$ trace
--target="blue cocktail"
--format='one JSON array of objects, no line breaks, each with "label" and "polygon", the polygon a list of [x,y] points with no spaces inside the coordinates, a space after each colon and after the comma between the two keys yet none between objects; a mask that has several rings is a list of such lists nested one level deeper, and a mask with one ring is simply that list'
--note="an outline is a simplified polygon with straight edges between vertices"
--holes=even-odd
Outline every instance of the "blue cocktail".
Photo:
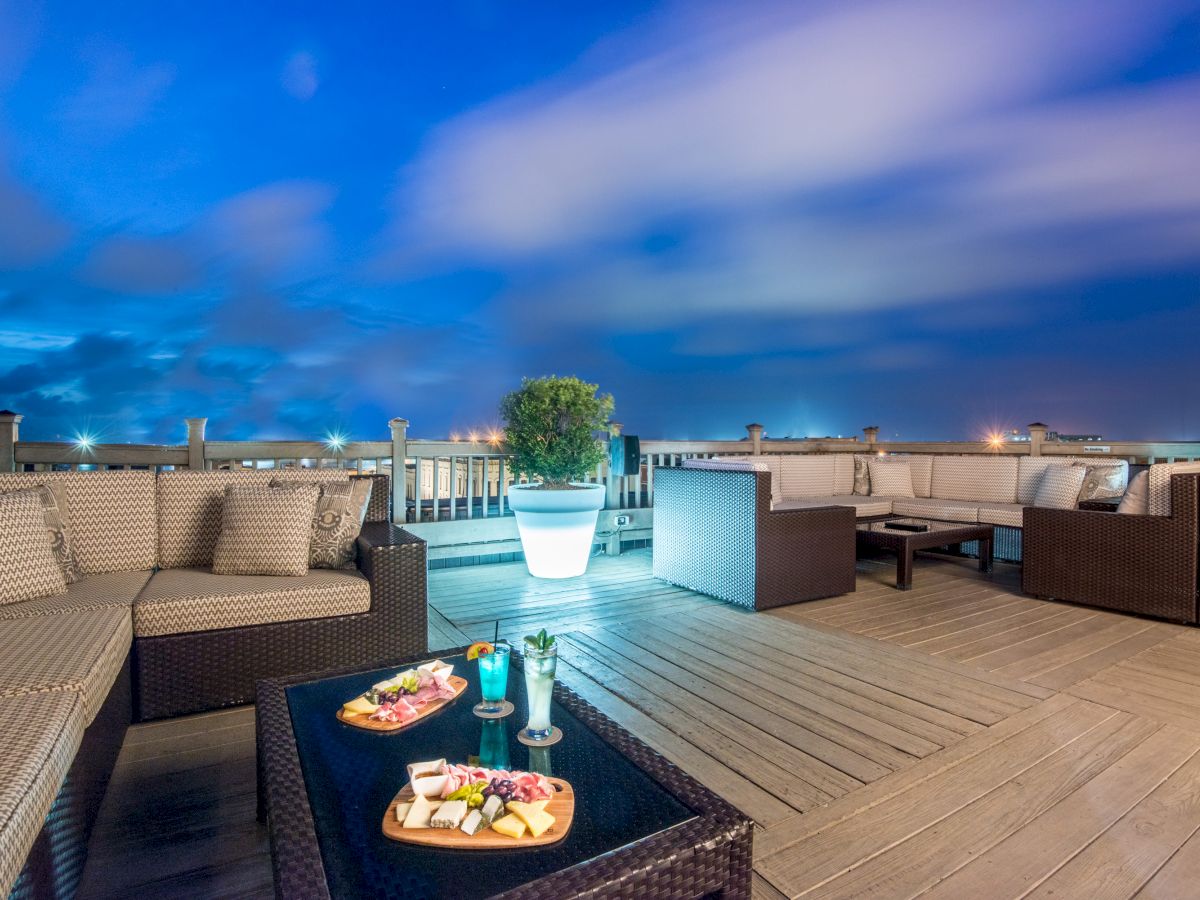
[{"label": "blue cocktail", "polygon": [[511,647],[507,642],[500,641],[495,644],[493,652],[479,655],[478,659],[479,673],[482,701],[474,708],[476,712],[492,715],[501,712],[504,707],[506,697]]}]

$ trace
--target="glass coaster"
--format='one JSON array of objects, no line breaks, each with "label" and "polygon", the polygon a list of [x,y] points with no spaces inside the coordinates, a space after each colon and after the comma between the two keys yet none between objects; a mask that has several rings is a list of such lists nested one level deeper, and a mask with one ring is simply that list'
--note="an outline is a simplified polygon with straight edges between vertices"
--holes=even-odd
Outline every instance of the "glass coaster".
[{"label": "glass coaster", "polygon": [[491,712],[480,709],[478,705],[472,708],[473,715],[483,719],[498,719],[506,717],[512,714],[515,710],[514,705],[509,701],[505,700],[496,712]]},{"label": "glass coaster", "polygon": [[545,739],[537,740],[530,738],[526,735],[525,729],[521,729],[517,734],[518,741],[524,745],[531,747],[544,747],[556,744],[563,739],[563,732],[556,726],[552,726],[550,733]]}]

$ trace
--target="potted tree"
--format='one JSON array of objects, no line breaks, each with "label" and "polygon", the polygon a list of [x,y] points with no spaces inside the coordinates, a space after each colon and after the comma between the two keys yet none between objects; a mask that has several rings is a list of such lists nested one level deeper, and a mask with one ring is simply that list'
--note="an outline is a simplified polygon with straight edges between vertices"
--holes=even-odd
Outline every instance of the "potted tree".
[{"label": "potted tree", "polygon": [[581,482],[606,456],[596,432],[605,431],[614,404],[610,394],[597,395],[597,385],[585,383],[576,377],[549,377],[523,380],[521,388],[504,397],[500,410],[505,426],[505,440],[515,476],[525,475],[531,483],[510,485],[508,503],[515,515],[529,574],[545,578],[567,578],[585,573],[599,513],[605,498],[605,485]]}]

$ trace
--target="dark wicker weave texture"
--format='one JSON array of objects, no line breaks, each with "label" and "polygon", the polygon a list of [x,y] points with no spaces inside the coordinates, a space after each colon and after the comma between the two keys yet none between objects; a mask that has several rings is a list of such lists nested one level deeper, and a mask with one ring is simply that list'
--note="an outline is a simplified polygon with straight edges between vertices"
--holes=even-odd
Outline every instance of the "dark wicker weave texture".
[{"label": "dark wicker weave texture", "polygon": [[390,522],[391,499],[390,484],[390,476],[380,474],[378,475],[352,475],[351,479],[362,478],[372,479],[373,485],[365,518],[365,522]]},{"label": "dark wicker weave texture", "polygon": [[[541,878],[534,883],[499,895],[507,900],[595,897],[664,900],[701,897],[750,898],[753,822],[561,684],[555,685],[553,698],[667,790],[701,813],[697,817],[635,844]],[[269,820],[277,896],[283,898],[330,898],[285,695],[286,685],[324,676],[306,676],[260,683],[257,701],[257,727],[260,779]],[[401,668],[428,657],[421,655],[379,665]],[[352,669],[325,674],[330,677],[356,671]]]},{"label": "dark wicker weave texture", "polygon": [[1022,583],[1024,592],[1042,598],[1063,600],[1195,624],[1198,620],[1198,535],[1200,516],[1200,475],[1182,474],[1171,476],[1172,516],[1136,515],[1084,510],[1061,510],[1029,507],[1024,510],[1024,561]]},{"label": "dark wicker weave texture", "polygon": [[653,576],[745,607],[759,610],[855,591],[855,513],[852,508],[835,506],[801,510],[771,511],[770,472],[665,468],[656,470],[653,551]]},{"label": "dark wicker weave texture", "polygon": [[381,659],[423,651],[427,642],[426,542],[397,527],[384,523],[366,524],[358,541],[359,568],[371,583],[371,608],[367,613],[157,637],[135,638],[133,651],[135,715],[139,721],[252,702],[256,680],[339,666],[361,666]]}]

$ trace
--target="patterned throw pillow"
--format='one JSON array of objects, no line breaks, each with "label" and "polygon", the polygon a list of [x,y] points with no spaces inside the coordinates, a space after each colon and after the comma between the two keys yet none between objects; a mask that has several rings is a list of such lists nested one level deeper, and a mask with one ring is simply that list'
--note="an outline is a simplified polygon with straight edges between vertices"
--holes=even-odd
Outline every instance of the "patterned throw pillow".
[{"label": "patterned throw pillow", "polygon": [[55,558],[62,571],[67,584],[77,583],[84,577],[77,560],[73,545],[69,513],[65,491],[61,483],[51,482],[37,487],[43,507],[45,526]]},{"label": "patterned throw pillow", "polygon": [[321,491],[312,525],[309,567],[314,568],[341,569],[354,564],[356,552],[356,541],[362,527],[371,495],[373,481],[367,477],[344,481],[322,482],[306,482],[298,480],[274,480],[270,482],[272,488],[284,489],[313,484],[317,485]]},{"label": "patterned throw pillow", "polygon": [[212,570],[214,574],[303,576],[308,572],[313,521],[320,492],[319,486],[306,484],[289,490],[274,489],[268,484],[230,484],[225,491],[221,530],[214,550]]},{"label": "patterned throw pillow", "polygon": [[1043,473],[1035,496],[1033,505],[1037,507],[1060,509],[1073,509],[1077,507],[1079,494],[1087,473],[1087,467],[1083,465],[1058,465],[1047,467]]},{"label": "patterned throw pillow", "polygon": [[867,495],[871,494],[868,461],[861,457],[855,456],[853,460],[854,464],[853,489],[852,492],[855,495]]},{"label": "patterned throw pillow", "polygon": [[0,605],[64,593],[67,588],[63,573],[55,557],[47,534],[40,490],[33,489],[0,493]]},{"label": "patterned throw pillow", "polygon": [[871,495],[910,498],[915,497],[912,478],[911,467],[907,461],[879,459],[870,459],[868,463]]},{"label": "patterned throw pillow", "polygon": [[1124,469],[1120,466],[1110,465],[1087,465],[1085,478],[1078,499],[1079,501],[1109,498],[1122,496],[1125,489]]}]

